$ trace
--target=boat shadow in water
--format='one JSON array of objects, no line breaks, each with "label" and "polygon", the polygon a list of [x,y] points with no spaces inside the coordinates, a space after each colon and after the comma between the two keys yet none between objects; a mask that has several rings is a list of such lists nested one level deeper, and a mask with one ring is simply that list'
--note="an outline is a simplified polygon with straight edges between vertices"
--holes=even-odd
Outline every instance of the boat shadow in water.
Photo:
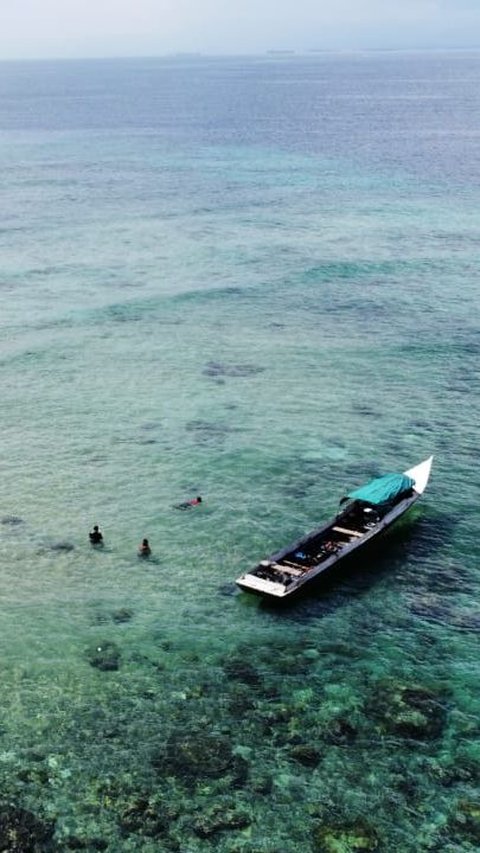
[{"label": "boat shadow in water", "polygon": [[273,615],[277,613],[296,621],[325,616],[350,603],[353,598],[362,596],[384,578],[398,576],[402,566],[409,565],[409,556],[415,552],[418,559],[423,553],[430,563],[435,553],[442,549],[450,539],[457,522],[450,516],[438,513],[433,517],[426,517],[420,509],[414,508],[407,518],[364,547],[361,552],[353,554],[332,567],[332,571],[315,579],[312,583],[302,588],[291,598],[281,599],[263,598],[260,602],[261,609]]}]

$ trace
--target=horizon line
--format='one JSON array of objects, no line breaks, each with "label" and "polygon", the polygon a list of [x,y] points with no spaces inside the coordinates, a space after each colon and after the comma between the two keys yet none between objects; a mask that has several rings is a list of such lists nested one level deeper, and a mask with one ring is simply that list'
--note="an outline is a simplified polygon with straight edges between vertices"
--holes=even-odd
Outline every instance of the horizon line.
[{"label": "horizon line", "polygon": [[30,56],[22,56],[0,57],[0,63],[16,62],[83,61],[109,61],[155,59],[201,59],[244,58],[261,58],[284,59],[323,55],[385,53],[452,52],[480,52],[480,44],[477,45],[438,46],[359,47],[294,49],[284,48],[272,48],[259,51],[218,52],[186,51],[177,51],[157,53],[136,53],[128,54],[69,55],[53,54],[49,56],[34,55]]}]

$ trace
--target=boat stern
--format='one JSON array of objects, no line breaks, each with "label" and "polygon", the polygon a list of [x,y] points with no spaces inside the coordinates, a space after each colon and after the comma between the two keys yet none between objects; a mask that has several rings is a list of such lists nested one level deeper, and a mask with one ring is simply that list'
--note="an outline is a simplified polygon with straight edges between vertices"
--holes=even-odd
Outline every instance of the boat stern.
[{"label": "boat stern", "polygon": [[259,595],[266,596],[278,599],[285,597],[288,593],[288,587],[283,583],[260,577],[252,573],[247,573],[237,579],[236,583],[242,590]]}]

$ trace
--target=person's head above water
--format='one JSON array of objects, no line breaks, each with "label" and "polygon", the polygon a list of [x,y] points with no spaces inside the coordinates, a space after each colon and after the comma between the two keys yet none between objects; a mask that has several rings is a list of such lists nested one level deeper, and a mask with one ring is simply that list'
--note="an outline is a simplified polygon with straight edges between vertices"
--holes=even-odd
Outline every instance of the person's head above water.
[{"label": "person's head above water", "polygon": [[96,545],[99,544],[103,544],[103,536],[99,529],[99,525],[94,525],[93,530],[89,533],[89,537],[92,544]]},{"label": "person's head above water", "polygon": [[151,554],[151,550],[148,539],[144,537],[141,543],[138,547],[138,555],[141,557],[146,557],[150,555]]}]

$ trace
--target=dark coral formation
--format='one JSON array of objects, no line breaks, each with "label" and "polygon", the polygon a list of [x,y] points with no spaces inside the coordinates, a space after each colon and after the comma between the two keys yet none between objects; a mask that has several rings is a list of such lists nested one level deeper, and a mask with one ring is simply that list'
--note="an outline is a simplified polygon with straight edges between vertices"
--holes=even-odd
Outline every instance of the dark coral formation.
[{"label": "dark coral formation", "polygon": [[370,712],[381,731],[418,740],[437,738],[442,734],[447,718],[447,712],[445,699],[428,688],[417,685],[384,685],[380,689],[372,699],[370,706]]},{"label": "dark coral formation", "polygon": [[116,623],[122,623],[130,621],[133,617],[133,611],[129,608],[122,607],[112,612],[111,616],[112,620]]},{"label": "dark coral formation", "polygon": [[230,830],[245,828],[250,825],[251,819],[245,809],[240,809],[233,803],[218,803],[214,804],[195,818],[192,827],[195,834],[202,838],[208,838],[220,832]]},{"label": "dark coral formation", "polygon": [[248,377],[256,375],[264,371],[265,368],[247,363],[237,364],[228,364],[221,362],[213,361],[209,361],[205,366],[202,372],[205,375],[213,378],[224,377]]},{"label": "dark coral formation", "polygon": [[88,648],[86,652],[87,659],[91,666],[103,671],[110,671],[119,670],[121,655],[119,647],[113,641],[99,641]]},{"label": "dark coral formation", "polygon": [[442,624],[447,624],[457,629],[476,632],[480,631],[480,609],[476,607],[463,607],[451,601],[448,597],[433,593],[425,593],[421,595],[417,594],[409,597],[409,607],[412,613],[430,622],[436,622]]},{"label": "dark coral formation", "polygon": [[474,845],[476,850],[480,848],[480,800],[461,800],[458,804],[455,816],[451,826],[454,835],[464,839]]},{"label": "dark coral formation", "polygon": [[206,777],[217,777],[235,768],[236,760],[233,754],[230,739],[224,735],[208,733],[202,730],[192,730],[186,733],[179,731],[171,735],[163,747],[155,755],[153,762],[156,769],[166,776],[171,775],[190,783]]},{"label": "dark coral formation", "polygon": [[290,754],[293,759],[306,767],[316,767],[319,763],[321,759],[321,754],[319,750],[312,746],[305,744],[299,744],[292,747],[290,751]]},{"label": "dark coral formation", "polygon": [[93,853],[93,851],[103,851],[108,849],[109,845],[107,841],[101,838],[95,837],[91,837],[71,836],[63,840],[64,847],[69,850],[80,850],[89,851],[89,853]]},{"label": "dark coral formation", "polygon": [[206,421],[197,419],[187,422],[185,427],[186,431],[193,434],[196,444],[211,445],[220,444],[226,439],[227,435],[233,431],[229,426],[223,423]]},{"label": "dark coral formation", "polygon": [[327,726],[323,729],[322,736],[323,740],[328,743],[338,745],[348,745],[353,743],[357,736],[357,730],[350,722],[343,717],[335,717],[329,721]]},{"label": "dark coral formation", "polygon": [[124,834],[138,833],[147,837],[158,838],[167,835],[171,824],[178,816],[179,812],[171,802],[167,803],[157,796],[145,793],[134,798],[122,809],[119,819],[120,826]]},{"label": "dark coral formation", "polygon": [[255,667],[241,655],[233,655],[224,662],[224,671],[228,678],[255,687],[259,685],[261,681],[259,674]]},{"label": "dark coral formation", "polygon": [[27,810],[15,807],[9,804],[2,804],[0,808],[0,849],[6,853],[44,853],[52,848],[51,844],[54,832],[54,823],[49,821],[43,821]]},{"label": "dark coral formation", "polygon": [[74,545],[67,541],[62,540],[52,544],[50,547],[52,551],[65,552],[70,552],[74,550]]},{"label": "dark coral formation", "polygon": [[327,825],[323,824],[316,828],[313,835],[313,849],[319,853],[340,853],[368,853],[377,849],[379,844],[377,832],[364,821],[353,823]]}]

